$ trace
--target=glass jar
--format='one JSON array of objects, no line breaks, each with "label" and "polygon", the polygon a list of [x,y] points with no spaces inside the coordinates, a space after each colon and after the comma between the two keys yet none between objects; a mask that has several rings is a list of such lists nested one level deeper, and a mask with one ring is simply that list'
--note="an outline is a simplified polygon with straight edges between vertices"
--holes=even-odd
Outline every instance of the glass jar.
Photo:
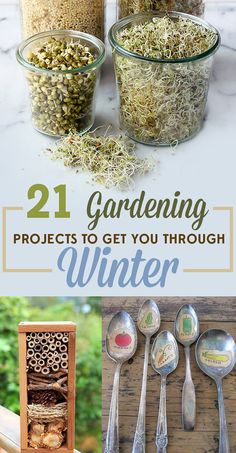
[{"label": "glass jar", "polygon": [[200,130],[203,122],[213,59],[214,54],[220,45],[220,37],[218,31],[201,19],[181,13],[170,13],[171,17],[183,16],[195,22],[216,33],[216,39],[212,48],[197,56],[175,60],[149,58],[130,52],[121,46],[117,40],[117,34],[123,30],[134,25],[145,23],[153,18],[164,17],[161,13],[150,12],[131,16],[121,20],[112,26],[109,33],[109,40],[113,50],[113,55],[119,99],[119,112],[121,128],[126,132],[129,137],[141,143],[153,145],[170,145],[190,139]]},{"label": "glass jar", "polygon": [[202,17],[204,13],[205,1],[203,0],[118,0],[118,17],[121,18],[134,14],[141,12],[150,11],[174,11],[181,12],[197,16]]},{"label": "glass jar", "polygon": [[[32,117],[33,126],[39,131],[45,134],[58,137],[66,135],[70,133],[84,133],[90,129],[94,123],[95,111],[96,90],[99,82],[101,66],[105,59],[105,46],[100,40],[92,36],[83,33],[66,31],[60,31],[46,32],[38,34],[22,42],[17,51],[17,60],[24,67],[28,84],[31,103]],[[44,69],[37,67],[30,63],[28,59],[31,52],[45,44],[51,38],[55,38],[81,44],[87,47],[95,59],[91,64],[78,68],[59,70]]]},{"label": "glass jar", "polygon": [[22,22],[23,38],[25,39],[38,33],[50,30],[57,30],[62,29],[78,31],[91,34],[101,39],[104,37],[104,5],[103,0],[48,0],[20,0]]}]

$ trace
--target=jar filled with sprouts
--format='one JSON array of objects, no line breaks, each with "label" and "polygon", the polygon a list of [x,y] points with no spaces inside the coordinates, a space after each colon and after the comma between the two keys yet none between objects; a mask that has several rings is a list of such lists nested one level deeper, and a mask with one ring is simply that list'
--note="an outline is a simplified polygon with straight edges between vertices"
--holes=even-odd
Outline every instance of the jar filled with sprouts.
[{"label": "jar filled with sprouts", "polygon": [[20,0],[22,24],[23,35],[24,39],[41,32],[61,29],[78,31],[90,34],[102,39],[104,36],[104,4],[103,0],[57,0],[55,3],[55,0]]},{"label": "jar filled with sprouts", "polygon": [[176,11],[185,13],[196,16],[202,17],[204,13],[204,0],[118,0],[118,17],[121,18],[134,14],[141,12],[150,11]]},{"label": "jar filled with sprouts", "polygon": [[201,19],[185,14],[173,12],[167,14],[150,12],[130,16],[119,21],[110,29],[109,38],[113,51],[113,55],[119,99],[119,114],[121,127],[130,138],[142,143],[152,145],[170,145],[187,140],[196,135],[202,127],[206,105],[213,58],[220,44],[220,35],[216,29]]}]

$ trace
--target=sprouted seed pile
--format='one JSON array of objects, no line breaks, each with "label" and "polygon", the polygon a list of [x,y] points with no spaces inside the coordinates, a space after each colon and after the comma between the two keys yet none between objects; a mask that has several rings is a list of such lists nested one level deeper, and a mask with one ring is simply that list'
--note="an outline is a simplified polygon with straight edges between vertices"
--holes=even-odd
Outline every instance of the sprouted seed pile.
[{"label": "sprouted seed pile", "polygon": [[94,62],[96,58],[91,53],[89,48],[76,41],[65,39],[57,39],[53,37],[30,51],[28,55],[28,60],[30,64],[37,68],[58,71],[58,73],[48,73],[28,71],[28,78],[32,107],[32,117],[33,123],[37,129],[50,135],[62,136],[72,132],[81,132],[91,127],[93,120],[93,100],[96,83],[96,72],[92,71],[85,72],[65,73],[59,72],[84,67]]},{"label": "sprouted seed pile", "polygon": [[119,44],[128,51],[149,58],[163,59],[167,62],[160,63],[141,60],[114,52],[115,67],[120,96],[120,116],[122,128],[133,138],[144,143],[153,144],[163,144],[170,145],[189,138],[198,132],[201,127],[206,103],[212,62],[212,57],[192,62],[178,63],[169,64],[168,61],[200,55],[212,47],[216,41],[216,36],[215,32],[190,20],[181,18],[173,18],[168,15],[161,18],[154,18],[141,24],[134,25],[119,32],[116,38]]},{"label": "sprouted seed pile", "polygon": [[51,150],[53,159],[58,159],[63,161],[64,165],[71,167],[75,167],[76,169],[90,172],[94,181],[103,185],[109,188],[114,187],[120,190],[126,190],[132,187],[133,183],[133,177],[137,175],[142,175],[152,170],[154,166],[154,161],[150,159],[141,159],[136,156],[135,151],[135,144],[122,135],[117,136],[109,135],[96,136],[95,131],[82,136],[76,135],[69,136],[62,139],[56,143],[55,147]]},{"label": "sprouted seed pile", "polygon": [[198,16],[202,16],[204,12],[204,0],[119,0],[119,14],[121,18],[129,15],[141,12],[150,11],[175,11],[182,12],[193,15]]},{"label": "sprouted seed pile", "polygon": [[211,48],[215,42],[216,38],[215,32],[208,30],[204,27],[190,20],[181,17],[173,18],[167,15],[161,18],[158,17],[139,25],[135,25],[130,28],[126,28],[119,33],[117,38],[120,45],[129,51],[146,57],[162,59],[176,59],[192,57],[201,54]]},{"label": "sprouted seed pile", "polygon": [[65,29],[66,30],[76,30],[92,34],[102,39],[103,37],[104,9],[103,4],[103,0],[77,0],[49,0],[21,0],[21,5],[23,29],[24,38],[26,38],[40,32],[51,30]]}]

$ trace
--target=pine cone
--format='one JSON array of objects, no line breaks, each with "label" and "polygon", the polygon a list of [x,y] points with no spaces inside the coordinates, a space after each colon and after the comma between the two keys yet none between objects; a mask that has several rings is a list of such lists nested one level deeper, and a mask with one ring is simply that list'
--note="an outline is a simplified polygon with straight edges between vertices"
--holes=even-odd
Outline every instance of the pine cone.
[{"label": "pine cone", "polygon": [[60,397],[56,391],[52,390],[34,390],[29,393],[30,404],[39,404],[47,407],[54,406],[58,401]]}]

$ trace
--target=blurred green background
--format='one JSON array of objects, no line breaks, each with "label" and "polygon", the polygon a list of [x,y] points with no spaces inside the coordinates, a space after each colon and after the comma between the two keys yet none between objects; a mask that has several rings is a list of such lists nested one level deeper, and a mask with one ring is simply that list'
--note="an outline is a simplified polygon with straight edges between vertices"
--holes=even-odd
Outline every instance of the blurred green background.
[{"label": "blurred green background", "polygon": [[76,389],[77,393],[76,406],[76,448],[85,453],[101,453],[101,373],[102,361],[101,357],[102,347],[101,308],[99,298],[23,297],[0,297],[0,404],[14,412],[19,414],[19,388],[18,363],[18,323],[22,321],[74,321],[77,325],[77,338]]}]

